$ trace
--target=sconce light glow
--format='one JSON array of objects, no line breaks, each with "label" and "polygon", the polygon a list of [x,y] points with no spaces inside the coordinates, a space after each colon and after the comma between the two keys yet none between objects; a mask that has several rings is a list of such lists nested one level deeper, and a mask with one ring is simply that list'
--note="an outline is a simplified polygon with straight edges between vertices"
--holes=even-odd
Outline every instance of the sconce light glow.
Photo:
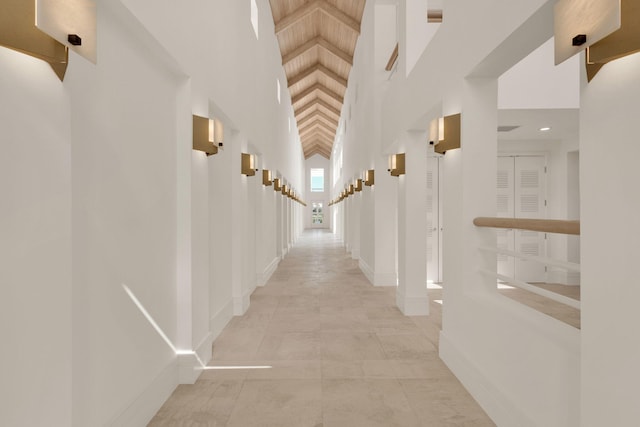
[{"label": "sconce light glow", "polygon": [[544,132],[550,131],[551,129],[551,127],[541,127],[539,130],[539,131]]},{"label": "sconce light glow", "polygon": [[214,142],[214,121],[213,119],[209,119],[208,122],[208,138],[209,142],[213,144]]},{"label": "sconce light glow", "polygon": [[233,369],[269,369],[273,366],[207,366],[195,351],[191,350],[177,350],[175,346],[149,313],[131,290],[124,284],[122,284],[123,289],[136,306],[151,325],[160,336],[177,356],[186,355],[194,356],[197,361],[200,365],[200,369],[204,370]]},{"label": "sconce light glow", "polygon": [[159,326],[141,303],[137,298],[133,292],[124,284],[121,284],[124,290],[136,306],[141,312],[151,325],[172,350],[175,354],[184,354],[179,352],[164,332]]}]

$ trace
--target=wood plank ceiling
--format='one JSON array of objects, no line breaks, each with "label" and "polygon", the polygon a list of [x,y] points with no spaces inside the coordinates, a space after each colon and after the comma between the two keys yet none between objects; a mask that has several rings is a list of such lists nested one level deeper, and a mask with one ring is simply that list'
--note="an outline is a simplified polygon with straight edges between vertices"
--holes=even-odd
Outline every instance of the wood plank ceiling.
[{"label": "wood plank ceiling", "polygon": [[269,0],[275,24],[275,33],[277,37],[300,136],[305,159],[317,154],[330,158],[339,120],[350,71],[353,64],[353,56],[360,29],[360,24],[366,0]]}]

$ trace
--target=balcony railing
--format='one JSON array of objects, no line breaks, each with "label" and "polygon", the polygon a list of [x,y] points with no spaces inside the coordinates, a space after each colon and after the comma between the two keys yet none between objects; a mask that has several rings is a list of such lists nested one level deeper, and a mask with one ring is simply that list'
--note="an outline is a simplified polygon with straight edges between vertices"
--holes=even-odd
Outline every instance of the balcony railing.
[{"label": "balcony railing", "polygon": [[[481,227],[515,229],[549,233],[580,235],[580,221],[558,220],[514,218],[479,217],[474,219],[474,225]],[[579,310],[580,306],[580,301],[509,276],[500,274],[496,271],[482,270],[482,273],[513,286],[530,292]],[[478,247],[481,251],[537,262],[547,266],[551,266],[575,272],[580,272],[580,264],[547,257],[530,255],[495,247]]]}]

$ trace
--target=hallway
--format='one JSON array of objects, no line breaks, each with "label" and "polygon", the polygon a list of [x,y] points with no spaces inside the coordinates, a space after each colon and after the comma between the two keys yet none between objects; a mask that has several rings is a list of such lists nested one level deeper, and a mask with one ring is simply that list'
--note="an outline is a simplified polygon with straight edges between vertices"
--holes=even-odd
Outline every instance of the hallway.
[{"label": "hallway", "polygon": [[214,343],[213,360],[194,385],[179,385],[151,422],[149,426],[237,426],[309,427],[470,426],[490,426],[494,425],[439,358],[437,351],[441,306],[432,301],[440,299],[439,290],[431,290],[431,317],[404,317],[395,306],[395,288],[374,288],[330,232],[322,230],[307,230],[281,263],[266,286],[258,289],[252,294],[250,307],[245,315],[233,319]]}]

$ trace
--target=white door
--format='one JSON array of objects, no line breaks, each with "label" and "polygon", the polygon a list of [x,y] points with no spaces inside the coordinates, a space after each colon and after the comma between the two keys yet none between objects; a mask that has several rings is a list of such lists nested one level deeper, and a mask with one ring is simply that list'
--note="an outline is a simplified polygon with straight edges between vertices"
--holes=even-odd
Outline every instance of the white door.
[{"label": "white door", "polygon": [[[514,172],[515,166],[514,157],[498,157],[497,186],[497,217],[514,218],[514,199],[515,195]],[[500,249],[514,251],[514,231],[511,229],[497,229],[497,247]],[[498,254],[497,259],[497,272],[502,275],[514,277],[515,267],[514,257]]]},{"label": "white door", "polygon": [[440,231],[440,207],[439,198],[440,194],[439,189],[440,157],[430,156],[427,159],[427,281],[437,282],[441,282],[440,271],[440,250],[441,246]]},{"label": "white door", "polygon": [[[530,218],[545,218],[545,177],[546,172],[544,156],[508,156],[498,158],[497,189],[497,216],[501,217]],[[498,230],[497,235],[498,248],[510,250],[529,255],[544,256],[546,252],[545,239],[545,234],[522,230]],[[546,282],[546,269],[542,264],[517,258],[498,255],[498,273],[521,280],[529,282]]]},{"label": "white door", "polygon": [[[541,156],[515,157],[515,218],[545,218],[545,158]],[[517,252],[527,255],[542,256],[546,255],[545,233],[522,230],[517,230],[515,234],[515,247]],[[544,265],[538,262],[522,260],[518,258],[515,262],[516,278],[527,282],[546,282],[546,269]]]}]

